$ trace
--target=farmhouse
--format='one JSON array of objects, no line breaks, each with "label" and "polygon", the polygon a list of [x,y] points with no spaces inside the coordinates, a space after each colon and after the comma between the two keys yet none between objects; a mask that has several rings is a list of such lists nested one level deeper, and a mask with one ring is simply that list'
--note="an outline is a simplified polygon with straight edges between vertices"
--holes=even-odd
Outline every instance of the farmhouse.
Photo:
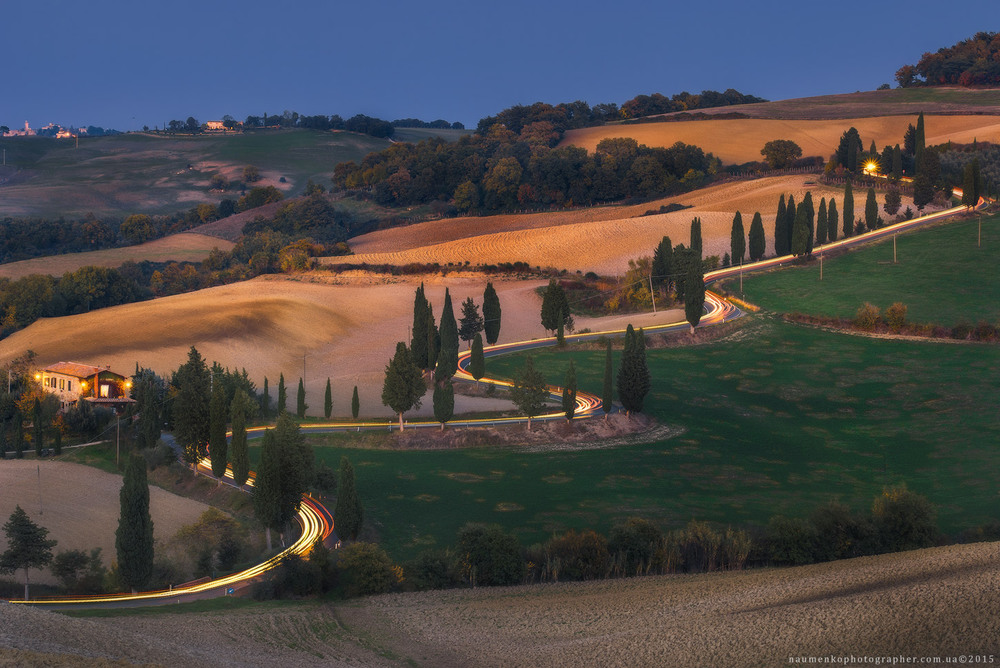
[{"label": "farmhouse", "polygon": [[128,391],[131,387],[131,381],[124,376],[111,371],[109,367],[100,367],[74,362],[57,362],[41,370],[36,376],[45,390],[57,396],[60,402],[60,409],[64,410],[75,403],[81,398],[96,405],[102,405],[117,411],[134,402],[128,395]]}]

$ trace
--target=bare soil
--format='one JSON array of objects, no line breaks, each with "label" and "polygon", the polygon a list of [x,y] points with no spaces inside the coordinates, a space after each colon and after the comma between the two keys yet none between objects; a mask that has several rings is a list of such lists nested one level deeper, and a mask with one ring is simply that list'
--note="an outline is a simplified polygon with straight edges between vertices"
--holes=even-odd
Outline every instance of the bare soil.
[{"label": "bare soil", "polygon": [[[106,568],[115,560],[115,536],[119,513],[119,494],[122,484],[121,476],[107,473],[88,466],[51,460],[5,460],[0,465],[0,520],[5,521],[19,504],[34,523],[49,529],[49,538],[59,541],[53,553],[73,549],[88,551],[99,546]],[[154,540],[161,545],[173,537],[182,526],[193,523],[209,506],[150,485],[150,511],[154,526]],[[47,570],[33,570],[29,574],[31,582],[57,583]],[[6,538],[0,533],[0,551],[7,549]],[[17,572],[16,579],[23,582],[23,572]]]}]

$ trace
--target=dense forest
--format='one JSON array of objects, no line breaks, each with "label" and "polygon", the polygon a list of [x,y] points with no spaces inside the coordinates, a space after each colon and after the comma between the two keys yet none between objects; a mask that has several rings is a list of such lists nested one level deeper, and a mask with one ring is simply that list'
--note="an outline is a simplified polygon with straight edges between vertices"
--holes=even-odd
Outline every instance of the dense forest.
[{"label": "dense forest", "polygon": [[973,37],[959,42],[953,46],[942,48],[934,53],[924,53],[916,65],[905,65],[896,72],[896,79],[900,87],[953,85],[966,86],[1000,86],[1000,33],[990,32],[979,32]]}]

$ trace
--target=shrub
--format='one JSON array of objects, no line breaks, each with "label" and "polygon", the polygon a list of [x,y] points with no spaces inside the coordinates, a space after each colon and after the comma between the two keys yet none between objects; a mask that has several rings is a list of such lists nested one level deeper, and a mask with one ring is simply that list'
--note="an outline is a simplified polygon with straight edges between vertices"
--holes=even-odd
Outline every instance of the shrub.
[{"label": "shrub", "polygon": [[958,322],[952,329],[951,334],[951,339],[964,340],[969,339],[973,331],[973,327],[967,322]]},{"label": "shrub", "polygon": [[885,319],[888,326],[892,332],[897,333],[905,326],[906,322],[907,306],[899,302],[895,302],[885,311]]},{"label": "shrub", "polygon": [[495,586],[518,584],[524,576],[524,563],[521,557],[521,547],[516,537],[503,531],[500,526],[469,523],[459,530],[458,541],[459,562],[463,579],[473,585]]},{"label": "shrub", "polygon": [[867,555],[875,553],[874,538],[874,529],[870,519],[855,514],[845,505],[835,502],[831,502],[817,508],[813,513],[810,520],[819,538],[816,547],[815,557],[817,561],[826,561]]},{"label": "shrub", "polygon": [[865,302],[858,310],[853,321],[854,326],[865,331],[874,331],[880,321],[880,313],[877,307],[867,302]]},{"label": "shrub", "polygon": [[550,563],[555,565],[551,568],[554,581],[565,580],[588,580],[606,577],[610,567],[610,558],[607,539],[591,530],[578,533],[573,529],[561,536],[552,538],[546,546],[546,554]]},{"label": "shrub", "polygon": [[626,576],[646,574],[664,569],[665,563],[665,542],[661,530],[646,519],[634,517],[627,519],[624,523],[613,526],[610,533],[608,547],[613,560],[612,567],[613,571]]},{"label": "shrub", "polygon": [[814,526],[805,520],[798,518],[786,518],[782,516],[773,516],[770,521],[765,534],[766,554],[772,563],[780,565],[799,565],[812,563],[817,550],[818,540],[818,535]]},{"label": "shrub", "polygon": [[681,562],[685,571],[692,572],[713,571],[719,568],[722,537],[706,523],[692,520],[678,535],[678,546],[680,550]]},{"label": "shrub", "polygon": [[436,549],[421,552],[414,561],[407,565],[405,571],[408,578],[415,588],[420,590],[449,588],[458,584],[461,580],[456,571],[453,557],[449,551]]},{"label": "shrub", "polygon": [[979,341],[995,341],[997,338],[997,328],[992,324],[981,320],[977,325],[973,333],[974,338]]},{"label": "shrub", "polygon": [[402,579],[383,549],[374,543],[355,542],[337,552],[338,557],[336,562],[339,581],[346,596],[352,597],[386,593]]},{"label": "shrub", "polygon": [[872,515],[881,552],[894,552],[934,546],[937,534],[934,509],[925,497],[908,490],[904,487],[886,490],[873,502]]}]

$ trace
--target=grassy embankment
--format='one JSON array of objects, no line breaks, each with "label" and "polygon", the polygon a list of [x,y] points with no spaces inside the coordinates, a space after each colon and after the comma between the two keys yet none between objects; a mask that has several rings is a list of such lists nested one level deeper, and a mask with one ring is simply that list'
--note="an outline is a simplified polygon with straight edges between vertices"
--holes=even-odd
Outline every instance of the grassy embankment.
[{"label": "grassy embankment", "polygon": [[[1000,275],[994,269],[1000,241],[1000,215],[982,218],[982,242],[977,248],[978,222],[975,217],[943,224],[928,230],[898,236],[896,240],[897,264],[893,264],[893,240],[890,239],[823,261],[823,281],[819,280],[819,261],[804,265],[744,278],[744,292],[750,301],[768,310],[785,313],[797,312],[812,315],[851,318],[865,301],[883,309],[898,301],[907,305],[909,321],[953,326],[962,321],[974,324],[981,320],[997,324],[1000,319]],[[728,289],[738,291],[739,282],[728,281]]]},{"label": "grassy embankment", "polygon": [[[369,519],[394,557],[408,558],[427,546],[449,546],[465,521],[497,522],[516,531],[524,542],[540,541],[560,530],[591,527],[606,532],[615,520],[638,514],[672,527],[694,518],[723,523],[765,523],[772,514],[802,516],[832,498],[861,509],[886,485],[905,484],[937,505],[942,531],[955,532],[993,519],[1000,455],[984,445],[1000,438],[994,407],[1000,386],[994,370],[1000,362],[1000,349],[993,346],[874,339],[837,334],[784,323],[766,315],[752,317],[738,334],[715,344],[647,352],[654,383],[646,410],[663,423],[686,431],[670,440],[606,450],[532,453],[519,448],[405,452],[380,449],[359,450],[350,436],[326,437],[316,454],[335,467],[343,453],[353,462]],[[947,240],[975,234],[975,223],[961,222],[899,238],[902,265],[885,266],[877,260],[892,248],[882,244],[826,262],[826,276],[843,277],[843,306],[849,316],[863,298],[883,306],[905,294],[917,319],[946,321],[970,308],[969,318],[987,317],[996,300],[977,296],[997,294],[1000,276],[980,270],[997,241],[985,233],[982,254],[974,256]],[[575,360],[581,389],[600,392],[603,353],[546,349],[533,355],[550,382],[560,383],[570,358]],[[487,374],[510,377],[521,362],[521,355],[490,360]],[[777,272],[755,279],[773,284],[807,280],[811,268]],[[761,287],[751,297],[760,302]],[[964,243],[974,250],[974,237]]]}]

